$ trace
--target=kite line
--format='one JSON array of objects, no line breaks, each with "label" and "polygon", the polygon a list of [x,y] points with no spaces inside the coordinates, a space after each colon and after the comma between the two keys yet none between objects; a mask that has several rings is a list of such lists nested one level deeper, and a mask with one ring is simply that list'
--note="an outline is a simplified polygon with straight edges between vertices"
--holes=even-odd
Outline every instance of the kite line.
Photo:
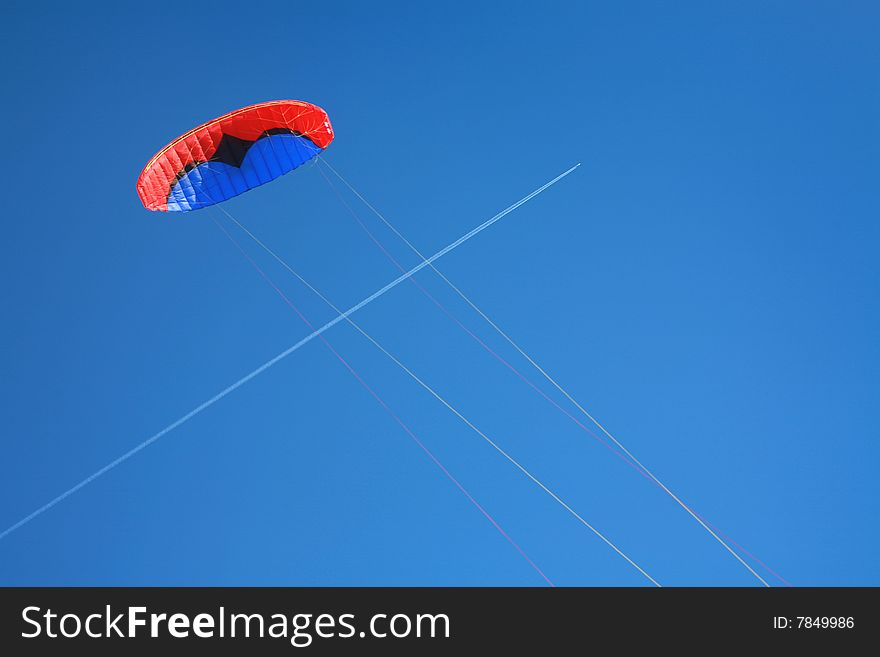
[{"label": "kite line", "polygon": [[[346,315],[347,322],[409,376],[477,434],[497,452],[540,488],[577,520],[587,528],[654,585],[660,587],[659,583],[613,542],[586,520],[554,492],[474,424],[434,389],[396,357],[352,319]],[[294,269],[280,256],[223,207],[218,205],[218,209],[261,248],[280,264],[302,284],[317,296],[336,312],[342,314],[338,307]],[[289,300],[245,252],[245,256],[257,270],[286,302],[302,317],[301,313],[291,304]],[[226,234],[244,254],[242,247],[223,229]]]},{"label": "kite line", "polygon": [[[323,157],[317,156],[315,161],[325,166],[417,256],[471,308],[484,320],[557,390],[567,399],[615,445],[644,476],[657,486],[679,505],[765,587],[770,586],[706,521],[686,504],[639,460],[591,414],[554,378],[467,295],[444,274],[376,208]],[[517,374],[530,386],[594,437],[601,439],[557,404],[484,343],[450,313],[413,279],[414,283],[447,315],[497,359]],[[401,266],[361,221],[344,200],[340,199],[373,241],[397,267]],[[322,170],[320,175],[335,189]]]},{"label": "kite line", "polygon": [[[378,403],[442,472],[525,560],[552,588],[556,586],[519,545],[472,495],[376,391],[332,345],[324,335],[318,337],[333,355],[358,382]],[[314,329],[313,325],[299,309],[216,218],[212,218],[218,227],[261,277],[310,329]],[[348,322],[354,325],[353,320],[347,318]],[[224,213],[231,217],[221,206]]]}]

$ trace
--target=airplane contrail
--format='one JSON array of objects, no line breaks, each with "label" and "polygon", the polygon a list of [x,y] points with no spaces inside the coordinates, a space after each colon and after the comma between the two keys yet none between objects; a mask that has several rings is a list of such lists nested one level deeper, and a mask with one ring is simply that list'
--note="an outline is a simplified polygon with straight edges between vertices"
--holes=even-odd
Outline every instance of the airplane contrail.
[{"label": "airplane contrail", "polygon": [[170,424],[21,519],[0,533],[1,540],[66,499],[93,481],[116,467],[225,397],[243,385],[282,360],[351,315],[374,301],[427,266],[455,249],[547,189],[579,167],[578,163],[481,224],[339,315],[236,381]]}]

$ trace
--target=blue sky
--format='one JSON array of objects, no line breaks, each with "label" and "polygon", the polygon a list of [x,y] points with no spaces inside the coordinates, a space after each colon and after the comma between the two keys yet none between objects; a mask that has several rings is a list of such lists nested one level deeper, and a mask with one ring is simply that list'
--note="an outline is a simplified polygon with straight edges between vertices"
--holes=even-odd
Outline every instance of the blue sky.
[{"label": "blue sky", "polygon": [[[4,183],[0,407],[0,526],[7,527],[305,335],[306,329],[216,228],[208,211],[166,217],[142,209],[133,186],[142,165],[164,143],[198,123],[246,104],[278,98],[306,99],[328,110],[337,136],[325,156],[422,251],[430,254],[578,161],[579,170],[440,262],[439,266],[670,487],[711,523],[795,585],[880,585],[877,395],[880,390],[878,222],[879,13],[873,3],[541,3],[515,3],[501,13],[490,3],[248,3],[214,2],[40,8],[26,2],[3,10]],[[317,340],[0,542],[0,584],[537,585],[544,583]],[[356,316],[366,329],[664,585],[753,585],[756,580],[678,506],[505,369],[412,286],[405,283]],[[557,585],[645,585],[647,581],[346,325],[325,336]],[[397,275],[311,166],[224,205],[339,306],[349,307]],[[417,279],[466,325],[548,393],[552,390],[440,281],[423,271]],[[264,256],[251,252],[313,323],[334,314]],[[396,257],[410,267],[419,261],[362,206],[354,206]]]}]

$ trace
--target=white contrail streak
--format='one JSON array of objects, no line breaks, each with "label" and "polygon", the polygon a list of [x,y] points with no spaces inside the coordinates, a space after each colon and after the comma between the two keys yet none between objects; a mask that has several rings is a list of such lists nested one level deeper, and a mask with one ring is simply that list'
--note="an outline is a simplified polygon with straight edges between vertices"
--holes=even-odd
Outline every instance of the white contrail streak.
[{"label": "white contrail streak", "polygon": [[575,170],[581,164],[578,163],[537,189],[489,219],[364,299],[254,370],[227,387],[183,416],[84,479],[4,530],[0,534],[0,540],[52,508],[96,479],[119,465],[228,395],[352,314],[366,306],[421,270],[489,227]]},{"label": "white contrail streak", "polygon": [[479,307],[457,286],[429,261],[425,257],[397,228],[356,189],[324,158],[315,158],[323,164],[356,196],[398,237],[427,265],[484,320],[523,357],[555,388],[563,395],[649,477],[657,485],[673,500],[680,506],[764,586],[769,587],[769,583],[763,578],[735,551],[697,514],[689,507],[639,460],[540,365],[511,337]]}]

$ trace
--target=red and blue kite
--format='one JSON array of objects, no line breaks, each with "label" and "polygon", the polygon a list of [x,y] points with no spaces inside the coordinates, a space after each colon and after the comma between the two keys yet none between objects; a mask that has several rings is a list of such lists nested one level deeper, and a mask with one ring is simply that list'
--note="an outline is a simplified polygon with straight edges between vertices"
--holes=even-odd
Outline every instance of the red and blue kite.
[{"label": "red and blue kite", "polygon": [[137,181],[138,194],[146,209],[158,211],[190,211],[218,203],[270,181],[298,167],[323,151],[333,140],[334,135],[327,113],[319,107],[302,101],[284,100],[256,104],[231,112],[197,127],[174,140],[158,152],[145,166]]}]

